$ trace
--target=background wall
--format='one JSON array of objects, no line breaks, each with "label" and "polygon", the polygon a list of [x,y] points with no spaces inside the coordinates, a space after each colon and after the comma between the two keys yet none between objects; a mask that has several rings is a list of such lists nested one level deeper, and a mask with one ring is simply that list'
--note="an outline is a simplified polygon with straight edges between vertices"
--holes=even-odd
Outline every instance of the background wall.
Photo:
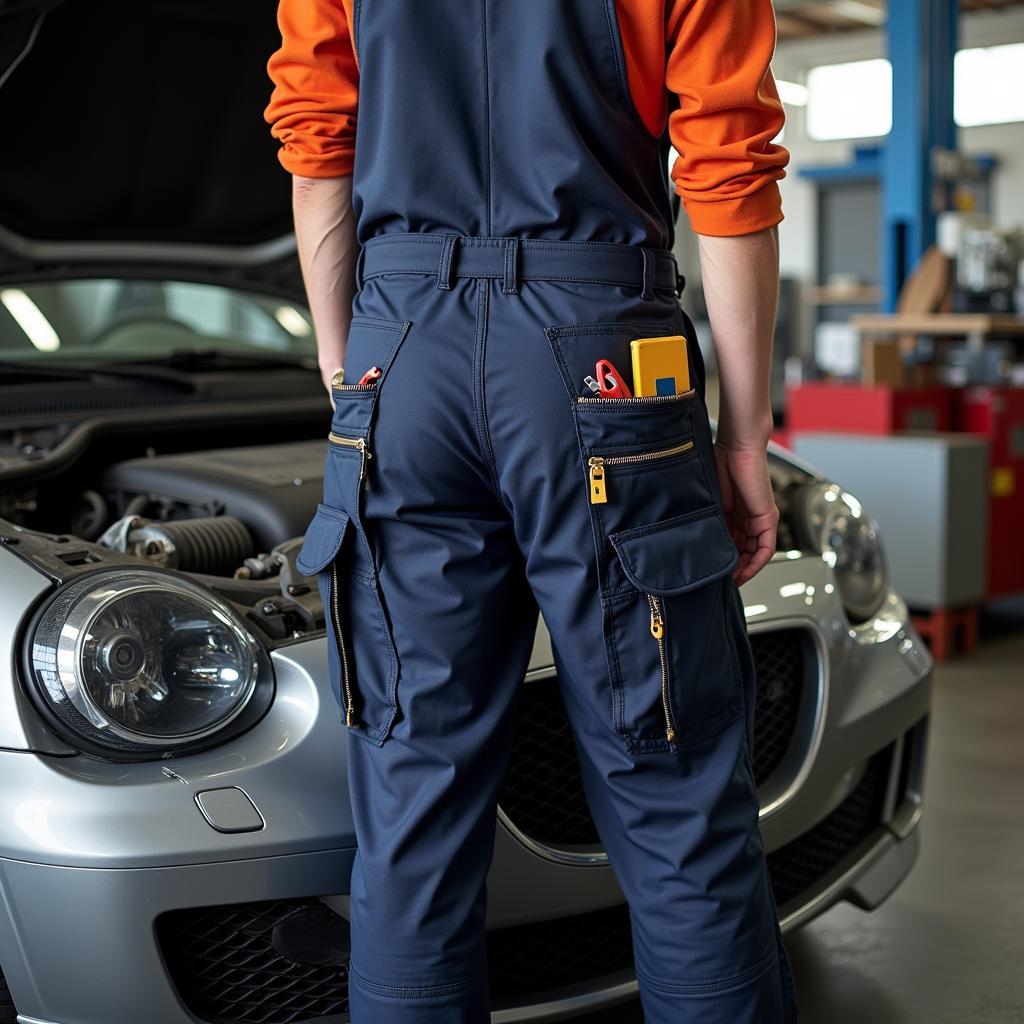
[{"label": "background wall", "polygon": [[[803,166],[850,163],[856,143],[881,144],[883,139],[819,142],[807,139],[804,108],[787,106],[787,123],[782,141],[792,154],[787,176],[781,183],[785,219],[780,226],[781,273],[816,285],[816,263],[815,186],[796,173]],[[968,154],[993,154],[1000,162],[993,179],[993,215],[1004,225],[1024,224],[1024,124],[1016,123],[959,129],[959,149]],[[779,44],[773,64],[774,77],[805,84],[808,69],[817,65],[886,57],[886,44],[883,32],[868,32]],[[1024,40],[1024,9],[966,15],[961,18],[960,48],[996,45]]]}]

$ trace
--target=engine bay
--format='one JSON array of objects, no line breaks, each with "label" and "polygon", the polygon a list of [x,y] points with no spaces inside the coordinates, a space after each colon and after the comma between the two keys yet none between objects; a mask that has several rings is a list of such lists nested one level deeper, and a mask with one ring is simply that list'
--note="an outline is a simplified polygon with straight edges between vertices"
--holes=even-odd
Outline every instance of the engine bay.
[{"label": "engine bay", "polygon": [[[264,424],[260,431],[215,427],[202,433],[208,444],[184,451],[180,440],[165,453],[138,447],[118,437],[95,441],[68,471],[15,490],[0,490],[0,539],[61,583],[82,572],[111,565],[140,566],[187,574],[231,603],[273,643],[287,642],[324,626],[322,604],[316,581],[303,575],[294,563],[305,531],[322,497],[325,443],[321,436],[310,441],[308,424],[297,439],[269,443],[231,444],[241,436],[264,438],[270,429]],[[785,459],[772,457],[770,468],[780,514],[778,549],[797,547],[790,511],[791,498],[808,477]],[[224,442],[223,446],[209,447],[211,434]],[[4,529],[6,519],[15,529]]]},{"label": "engine bay", "polygon": [[[125,569],[142,565],[187,574],[233,603],[270,641],[285,641],[323,627],[323,611],[317,586],[294,565],[306,527],[322,495],[325,449],[322,439],[140,456],[116,461],[98,473],[94,483],[70,495],[60,523],[55,523],[50,492],[21,491],[21,506],[4,510],[21,529],[0,531],[5,543],[62,583],[85,571],[121,564]],[[37,517],[68,528],[66,533],[34,532]]]}]

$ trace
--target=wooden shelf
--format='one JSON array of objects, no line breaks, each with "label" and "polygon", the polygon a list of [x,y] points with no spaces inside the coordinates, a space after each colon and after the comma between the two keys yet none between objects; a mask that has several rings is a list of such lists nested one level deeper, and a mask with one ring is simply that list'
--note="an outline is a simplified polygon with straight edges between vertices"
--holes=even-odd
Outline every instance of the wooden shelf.
[{"label": "wooden shelf", "polygon": [[874,286],[866,286],[854,288],[836,288],[835,287],[811,287],[804,290],[804,297],[807,304],[816,306],[833,305],[874,305],[881,302],[881,290]]},{"label": "wooden shelf", "polygon": [[864,314],[851,317],[850,324],[863,334],[890,336],[906,334],[957,336],[1024,336],[1024,318],[1013,314],[981,313],[943,313],[921,314],[906,313],[902,314]]}]

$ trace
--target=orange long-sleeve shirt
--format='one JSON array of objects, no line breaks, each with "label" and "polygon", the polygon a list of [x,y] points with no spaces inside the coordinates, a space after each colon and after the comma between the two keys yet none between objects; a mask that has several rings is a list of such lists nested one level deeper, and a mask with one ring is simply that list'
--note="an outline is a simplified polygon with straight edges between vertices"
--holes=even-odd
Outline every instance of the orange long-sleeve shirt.
[{"label": "orange long-sleeve shirt", "polygon": [[[770,68],[777,36],[771,0],[617,0],[616,6],[632,100],[649,131],[659,136],[666,128],[678,156],[670,174],[695,232],[710,235],[740,235],[770,227],[783,219],[778,181],[785,173],[789,151],[771,142],[784,124],[784,113]],[[283,45],[270,56],[267,66],[274,88],[263,116],[281,145],[278,159],[289,172],[310,177],[334,177],[353,173],[359,73],[353,46],[353,0],[279,0],[278,19]],[[679,97],[679,105],[669,113],[671,93]]]}]

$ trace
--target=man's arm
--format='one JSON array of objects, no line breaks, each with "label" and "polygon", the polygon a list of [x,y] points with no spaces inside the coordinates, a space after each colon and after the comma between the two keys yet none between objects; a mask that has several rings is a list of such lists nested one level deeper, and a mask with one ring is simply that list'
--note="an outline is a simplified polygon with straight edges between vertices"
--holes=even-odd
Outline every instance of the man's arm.
[{"label": "man's arm", "polygon": [[268,60],[267,69],[274,87],[263,118],[272,125],[272,135],[282,143],[277,155],[283,167],[293,174],[292,197],[298,255],[316,332],[322,377],[329,391],[332,374],[342,366],[349,327],[354,286],[354,265],[358,249],[351,203],[359,77],[357,61],[352,43],[353,7],[351,0],[279,0],[277,19],[283,42]]},{"label": "man's arm", "polygon": [[774,554],[778,516],[768,474],[766,448],[772,425],[769,378],[778,285],[777,224],[783,219],[777,180],[784,176],[789,153],[773,141],[784,124],[784,113],[770,69],[777,34],[771,0],[668,0],[666,84],[679,98],[679,107],[669,115],[669,134],[679,155],[672,169],[673,182],[699,241],[702,278],[719,368],[720,406],[715,452],[727,523],[741,555],[733,574],[739,585],[754,576]]},{"label": "man's arm", "polygon": [[720,397],[715,450],[726,519],[741,555],[733,575],[739,585],[751,578],[769,561],[775,551],[778,516],[767,467],[766,448],[773,427],[769,383],[778,286],[778,241],[776,226],[758,232],[732,237],[698,236],[704,293],[715,345]]},{"label": "man's arm", "polygon": [[308,178],[294,174],[292,192],[293,210],[298,254],[317,339],[318,359],[324,385],[330,393],[332,375],[342,368],[347,340],[355,285],[354,270],[358,247],[355,231],[355,219],[351,204],[352,177]]}]

